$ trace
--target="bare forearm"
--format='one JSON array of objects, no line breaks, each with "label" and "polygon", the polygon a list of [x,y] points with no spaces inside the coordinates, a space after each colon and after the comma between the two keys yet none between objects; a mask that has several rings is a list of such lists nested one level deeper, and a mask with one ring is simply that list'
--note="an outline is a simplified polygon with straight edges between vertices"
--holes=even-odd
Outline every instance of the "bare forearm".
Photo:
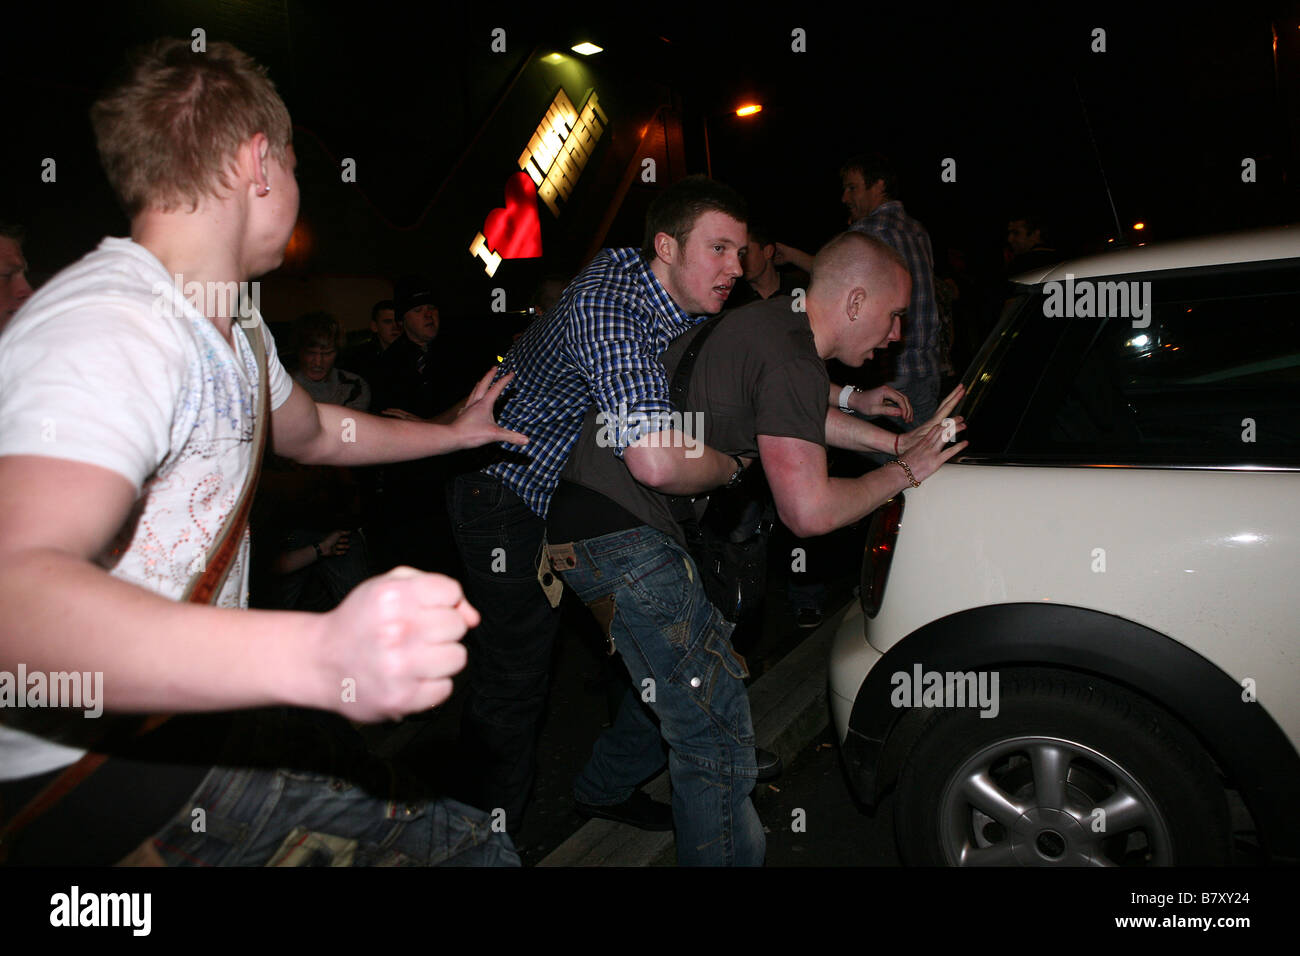
[{"label": "bare forearm", "polygon": [[12,671],[21,662],[30,671],[75,671],[103,672],[105,709],[123,712],[182,712],[276,705],[319,706],[329,678],[308,663],[315,660],[319,615],[222,609],[173,602],[114,577],[92,564],[56,550],[34,550],[5,556],[0,572],[0,669]]},{"label": "bare forearm", "polygon": [[303,453],[292,456],[304,464],[345,466],[378,464],[410,460],[457,451],[469,447],[461,435],[446,424],[412,421],[360,412],[335,405],[317,403],[320,429]]},{"label": "bare forearm", "polygon": [[698,440],[674,430],[652,433],[624,451],[625,461],[634,478],[648,487],[665,494],[676,495],[699,494],[716,488],[726,483],[737,468],[736,461],[731,456],[701,444]]},{"label": "bare forearm", "polygon": [[887,464],[855,479],[828,478],[821,487],[808,489],[798,502],[776,502],[783,521],[800,537],[813,537],[847,526],[869,514],[909,484],[902,468],[895,464]]},{"label": "bare forearm", "polygon": [[826,425],[826,443],[830,446],[860,452],[894,452],[895,434],[870,423],[846,414],[834,407],[827,410]]},{"label": "bare forearm", "polygon": [[313,564],[320,556],[316,545],[310,545],[282,552],[275,559],[271,568],[272,572],[279,575],[287,575]]}]

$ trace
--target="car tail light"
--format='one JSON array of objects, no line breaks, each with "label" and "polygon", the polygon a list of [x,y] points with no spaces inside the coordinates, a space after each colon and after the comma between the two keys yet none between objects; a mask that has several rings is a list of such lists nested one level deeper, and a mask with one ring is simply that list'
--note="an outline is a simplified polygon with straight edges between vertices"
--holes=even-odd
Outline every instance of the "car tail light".
[{"label": "car tail light", "polygon": [[861,575],[860,601],[865,615],[874,619],[880,607],[901,524],[901,518],[904,506],[904,496],[900,493],[887,501],[873,512],[869,526]]}]

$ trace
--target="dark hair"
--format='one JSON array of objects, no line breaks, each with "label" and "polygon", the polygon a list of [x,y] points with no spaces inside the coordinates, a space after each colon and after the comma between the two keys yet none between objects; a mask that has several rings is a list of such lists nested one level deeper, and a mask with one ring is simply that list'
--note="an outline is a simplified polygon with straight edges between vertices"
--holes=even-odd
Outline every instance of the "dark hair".
[{"label": "dark hair", "polygon": [[898,199],[898,181],[893,165],[888,158],[878,152],[867,152],[852,156],[841,165],[840,172],[842,176],[851,171],[857,171],[862,175],[864,186],[869,189],[878,180],[883,180],[886,199]]},{"label": "dark hair", "polygon": [[324,311],[317,311],[302,315],[294,321],[293,328],[296,347],[302,349],[314,346],[337,349],[340,331],[340,324],[332,314]]},{"label": "dark hair", "polygon": [[1020,213],[1013,213],[1007,220],[1008,228],[1012,222],[1020,221],[1024,222],[1026,234],[1031,234],[1037,230],[1040,234],[1040,239],[1045,241],[1047,233],[1042,220],[1038,215],[1028,215]]},{"label": "dark hair", "polygon": [[390,299],[377,301],[372,307],[371,320],[376,321],[380,311],[387,310],[395,311],[396,307],[394,301]]},{"label": "dark hair", "polygon": [[702,175],[691,175],[670,186],[654,199],[647,212],[645,232],[641,253],[648,262],[655,258],[654,241],[656,235],[661,232],[672,236],[679,247],[683,247],[698,218],[708,211],[719,211],[743,224],[747,221],[748,212],[745,200],[733,188]]},{"label": "dark hair", "polygon": [[0,236],[10,239],[17,243],[21,244],[25,238],[25,232],[22,226],[14,222],[0,220]]},{"label": "dark hair", "polygon": [[762,247],[768,245],[774,244],[775,241],[772,234],[765,222],[759,221],[750,221],[747,225],[748,234],[750,239],[758,244]]}]

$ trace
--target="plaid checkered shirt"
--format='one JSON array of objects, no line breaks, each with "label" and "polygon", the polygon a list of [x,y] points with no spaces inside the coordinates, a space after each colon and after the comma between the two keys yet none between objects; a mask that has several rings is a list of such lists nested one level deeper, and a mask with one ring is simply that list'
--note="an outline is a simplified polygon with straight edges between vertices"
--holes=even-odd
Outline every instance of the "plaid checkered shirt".
[{"label": "plaid checkered shirt", "polygon": [[667,426],[672,411],[667,377],[659,357],[671,340],[706,317],[688,315],[673,301],[636,248],[605,249],[571,282],[552,311],[534,321],[505,356],[500,370],[516,372],[497,424],[529,435],[530,443],[520,448],[503,444],[509,456],[482,470],[499,478],[538,515],[545,518],[557,480],[589,408],[594,404],[613,421],[628,423],[620,432],[616,454],[643,435]]},{"label": "plaid checkered shirt", "polygon": [[901,382],[921,380],[939,376],[939,347],[940,321],[934,288],[932,248],[929,235],[920,223],[906,214],[901,201],[891,200],[881,204],[869,215],[852,224],[851,229],[879,239],[900,253],[906,262],[913,281],[906,322],[902,330],[902,347],[896,359],[894,378]]}]

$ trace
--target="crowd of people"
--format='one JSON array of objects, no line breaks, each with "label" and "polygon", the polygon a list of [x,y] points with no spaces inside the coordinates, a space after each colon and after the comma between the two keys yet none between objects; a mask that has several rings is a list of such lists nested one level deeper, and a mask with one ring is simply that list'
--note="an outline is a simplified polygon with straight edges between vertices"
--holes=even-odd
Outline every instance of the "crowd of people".
[{"label": "crowd of people", "polygon": [[[12,863],[127,863],[175,865],[519,863],[513,843],[527,811],[559,617],[556,579],[576,593],[627,670],[625,697],[573,787],[578,814],[674,832],[681,865],[762,865],[765,837],[750,794],[772,759],[756,749],[734,619],[707,594],[692,530],[704,495],[763,482],[750,500],[815,549],[818,537],[859,521],[901,490],[918,486],[964,447],[950,358],[957,279],[937,279],[929,235],[899,201],[896,173],[881,154],[854,156],[840,170],[849,226],[812,254],[779,242],[729,186],[693,175],[662,189],[648,210],[642,247],[604,249],[570,281],[547,278],[541,314],[467,396],[446,393],[457,357],[438,347],[441,293],[427,276],[402,276],[368,316],[372,337],[345,351],[340,317],[316,311],[294,321],[287,371],[261,315],[185,294],[174,276],[203,285],[245,282],[280,265],[299,209],[289,115],[264,70],[234,47],[159,40],[138,53],[129,72],[91,110],[101,163],[131,222],[130,238],[111,238],[31,293],[18,228],[0,234],[0,602],[5,606],[0,671],[102,673],[107,718],[89,722],[62,710],[0,708],[0,858]],[[463,667],[466,696],[460,743],[473,760],[469,800],[431,795],[368,752],[349,724],[402,718],[444,703]],[[1036,219],[1010,222],[1008,246],[1026,269],[1051,253]],[[820,623],[826,582],[815,573],[790,588],[800,625]],[[667,766],[672,806],[654,802],[639,786]],[[830,369],[861,370],[875,361],[880,373],[871,388],[832,379]],[[866,473],[832,475],[830,448],[861,456]]]}]

